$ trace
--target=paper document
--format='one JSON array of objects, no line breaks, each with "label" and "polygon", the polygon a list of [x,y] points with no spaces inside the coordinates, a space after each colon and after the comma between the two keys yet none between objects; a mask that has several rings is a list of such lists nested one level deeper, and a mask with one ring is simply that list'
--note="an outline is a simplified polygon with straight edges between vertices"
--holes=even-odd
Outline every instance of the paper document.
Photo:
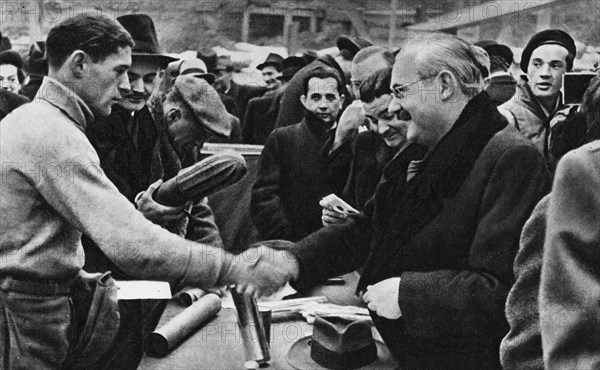
[{"label": "paper document", "polygon": [[117,296],[117,300],[153,299],[170,299],[172,298],[169,282],[157,281],[133,280],[135,281],[115,281],[116,286],[118,287]]}]

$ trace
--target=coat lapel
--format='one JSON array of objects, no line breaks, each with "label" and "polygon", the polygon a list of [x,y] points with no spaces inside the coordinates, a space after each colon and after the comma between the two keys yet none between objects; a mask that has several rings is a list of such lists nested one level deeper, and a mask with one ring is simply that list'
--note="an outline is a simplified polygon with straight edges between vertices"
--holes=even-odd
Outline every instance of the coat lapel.
[{"label": "coat lapel", "polygon": [[[391,213],[379,215],[377,211],[374,216],[373,235],[371,250],[364,267],[357,291],[361,291],[368,285],[380,280],[381,274],[391,262],[396,260],[395,256],[403,251],[403,246],[411,239],[426,225],[443,210],[443,200],[454,195],[458,190],[484,148],[495,134],[506,127],[507,123],[494,106],[487,93],[482,92],[469,102],[450,131],[440,142],[427,158],[422,169],[406,186],[398,185],[395,189],[404,189],[394,194],[376,194],[376,197],[385,197],[388,204],[396,204]],[[403,175],[394,180],[398,182],[405,182],[406,168]],[[377,192],[386,191],[378,187]]]}]

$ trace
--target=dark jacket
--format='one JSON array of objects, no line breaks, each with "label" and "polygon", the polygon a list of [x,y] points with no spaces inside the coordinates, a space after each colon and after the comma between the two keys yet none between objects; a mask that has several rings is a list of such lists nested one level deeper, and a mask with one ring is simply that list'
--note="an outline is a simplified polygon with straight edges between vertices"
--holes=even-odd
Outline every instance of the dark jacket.
[{"label": "dark jacket", "polygon": [[3,89],[0,89],[0,121],[13,110],[29,101],[30,100],[23,96],[9,92]]},{"label": "dark jacket", "polygon": [[508,295],[506,306],[506,315],[510,328],[508,333],[502,341],[500,348],[500,358],[503,368],[507,369],[540,370],[544,369],[539,316],[539,293],[544,241],[546,233],[547,213],[549,201],[549,196],[545,196],[537,205],[523,228],[520,240],[520,247],[515,259],[514,268],[515,282]]},{"label": "dark jacket", "polygon": [[244,118],[242,131],[243,143],[250,144],[264,145],[275,127],[275,123],[279,109],[279,105],[283,92],[283,90],[273,94],[265,94],[264,96],[251,99],[248,104]]},{"label": "dark jacket", "polygon": [[517,82],[513,76],[507,73],[508,74],[501,74],[493,76],[489,78],[489,84],[486,91],[490,96],[494,104],[498,106],[506,102],[511,99],[514,95],[516,90]]},{"label": "dark jacket", "polygon": [[544,346],[544,363],[547,369],[600,369],[600,230],[598,223],[600,212],[600,141],[594,141],[568,153],[560,161],[557,168],[547,214],[547,229],[544,247],[540,294],[540,325]]},{"label": "dark jacket", "polygon": [[264,147],[259,160],[256,180],[252,188],[251,211],[252,219],[259,233],[259,239],[278,239],[297,240],[321,228],[321,209],[319,202],[321,198],[333,192],[340,194],[348,173],[330,172],[327,155],[335,132],[324,127],[322,122],[315,118],[307,118],[298,124],[274,130]]},{"label": "dark jacket", "polygon": [[[241,122],[244,117],[248,103],[250,99],[261,96],[267,91],[267,87],[256,85],[242,85],[235,82],[231,80],[231,85],[228,91],[225,92],[224,95],[233,99],[235,103],[236,109],[234,114]],[[301,121],[299,119],[297,122]]]},{"label": "dark jacket", "polygon": [[364,212],[345,225],[324,228],[299,242],[290,250],[299,259],[301,274],[295,286],[302,291],[323,281],[329,277],[354,270],[364,263],[357,291],[363,291],[368,285],[393,277],[401,277],[398,296],[402,317],[397,320],[388,320],[371,313],[380,334],[400,364],[406,368],[483,369],[499,368],[499,343],[509,329],[504,315],[504,306],[508,292],[514,281],[512,269],[522,227],[536,204],[549,190],[550,181],[543,159],[531,144],[515,131],[497,111],[487,94],[483,92],[472,99],[450,131],[427,157],[420,170],[410,181],[406,182],[407,163],[402,163],[393,171],[384,175],[372,200],[368,203]]},{"label": "dark jacket", "polygon": [[346,87],[347,83],[344,73],[333,57],[327,55],[317,59],[297,72],[287,84],[282,97],[279,111],[276,122],[275,127],[283,127],[295,124],[304,118],[304,108],[299,98],[304,94],[303,89],[303,82],[308,75],[317,68],[324,67],[334,68],[340,74],[342,85],[339,90],[345,97],[343,106],[340,112],[340,116],[345,109],[352,101],[351,97]]},{"label": "dark jacket", "polygon": [[20,95],[26,96],[29,100],[33,100],[42,83],[44,76],[36,75],[30,75],[28,83],[22,86],[19,92]]}]

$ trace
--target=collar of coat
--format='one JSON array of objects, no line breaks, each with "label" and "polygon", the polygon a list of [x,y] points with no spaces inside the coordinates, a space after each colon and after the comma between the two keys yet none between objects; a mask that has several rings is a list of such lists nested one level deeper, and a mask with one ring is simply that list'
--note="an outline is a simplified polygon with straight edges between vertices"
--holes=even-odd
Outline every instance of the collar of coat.
[{"label": "collar of coat", "polygon": [[94,116],[90,109],[82,99],[72,90],[55,79],[48,77],[44,77],[43,81],[35,97],[34,101],[40,100],[44,100],[61,110],[65,114],[84,132],[88,124],[94,121]]},{"label": "collar of coat", "polygon": [[[374,239],[371,244],[377,248],[372,248],[366,262],[356,292],[364,290],[366,286],[387,278],[385,270],[386,264],[393,260],[393,255],[400,252],[403,245],[419,232],[426,224],[443,210],[443,199],[451,197],[457,192],[483,150],[492,137],[507,126],[507,121],[497,110],[486,92],[481,92],[468,103],[451,129],[442,139],[426,159],[420,172],[406,184],[403,193],[398,195],[394,215],[374,215],[372,219],[387,220],[385,225],[374,224]],[[396,181],[407,181],[402,176]]]}]

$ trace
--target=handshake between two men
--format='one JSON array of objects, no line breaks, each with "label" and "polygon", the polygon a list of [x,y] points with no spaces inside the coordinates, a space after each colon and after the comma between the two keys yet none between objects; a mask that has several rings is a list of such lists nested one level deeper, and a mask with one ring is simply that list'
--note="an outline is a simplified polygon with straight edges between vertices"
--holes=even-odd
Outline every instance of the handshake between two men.
[{"label": "handshake between two men", "polygon": [[295,256],[284,248],[293,244],[292,242],[280,240],[273,240],[258,243],[251,245],[249,249],[240,254],[234,256],[230,263],[226,266],[225,275],[229,281],[236,284],[236,290],[241,293],[253,294],[258,297],[271,295],[275,293],[290,281],[296,280],[299,276],[299,264]]}]

